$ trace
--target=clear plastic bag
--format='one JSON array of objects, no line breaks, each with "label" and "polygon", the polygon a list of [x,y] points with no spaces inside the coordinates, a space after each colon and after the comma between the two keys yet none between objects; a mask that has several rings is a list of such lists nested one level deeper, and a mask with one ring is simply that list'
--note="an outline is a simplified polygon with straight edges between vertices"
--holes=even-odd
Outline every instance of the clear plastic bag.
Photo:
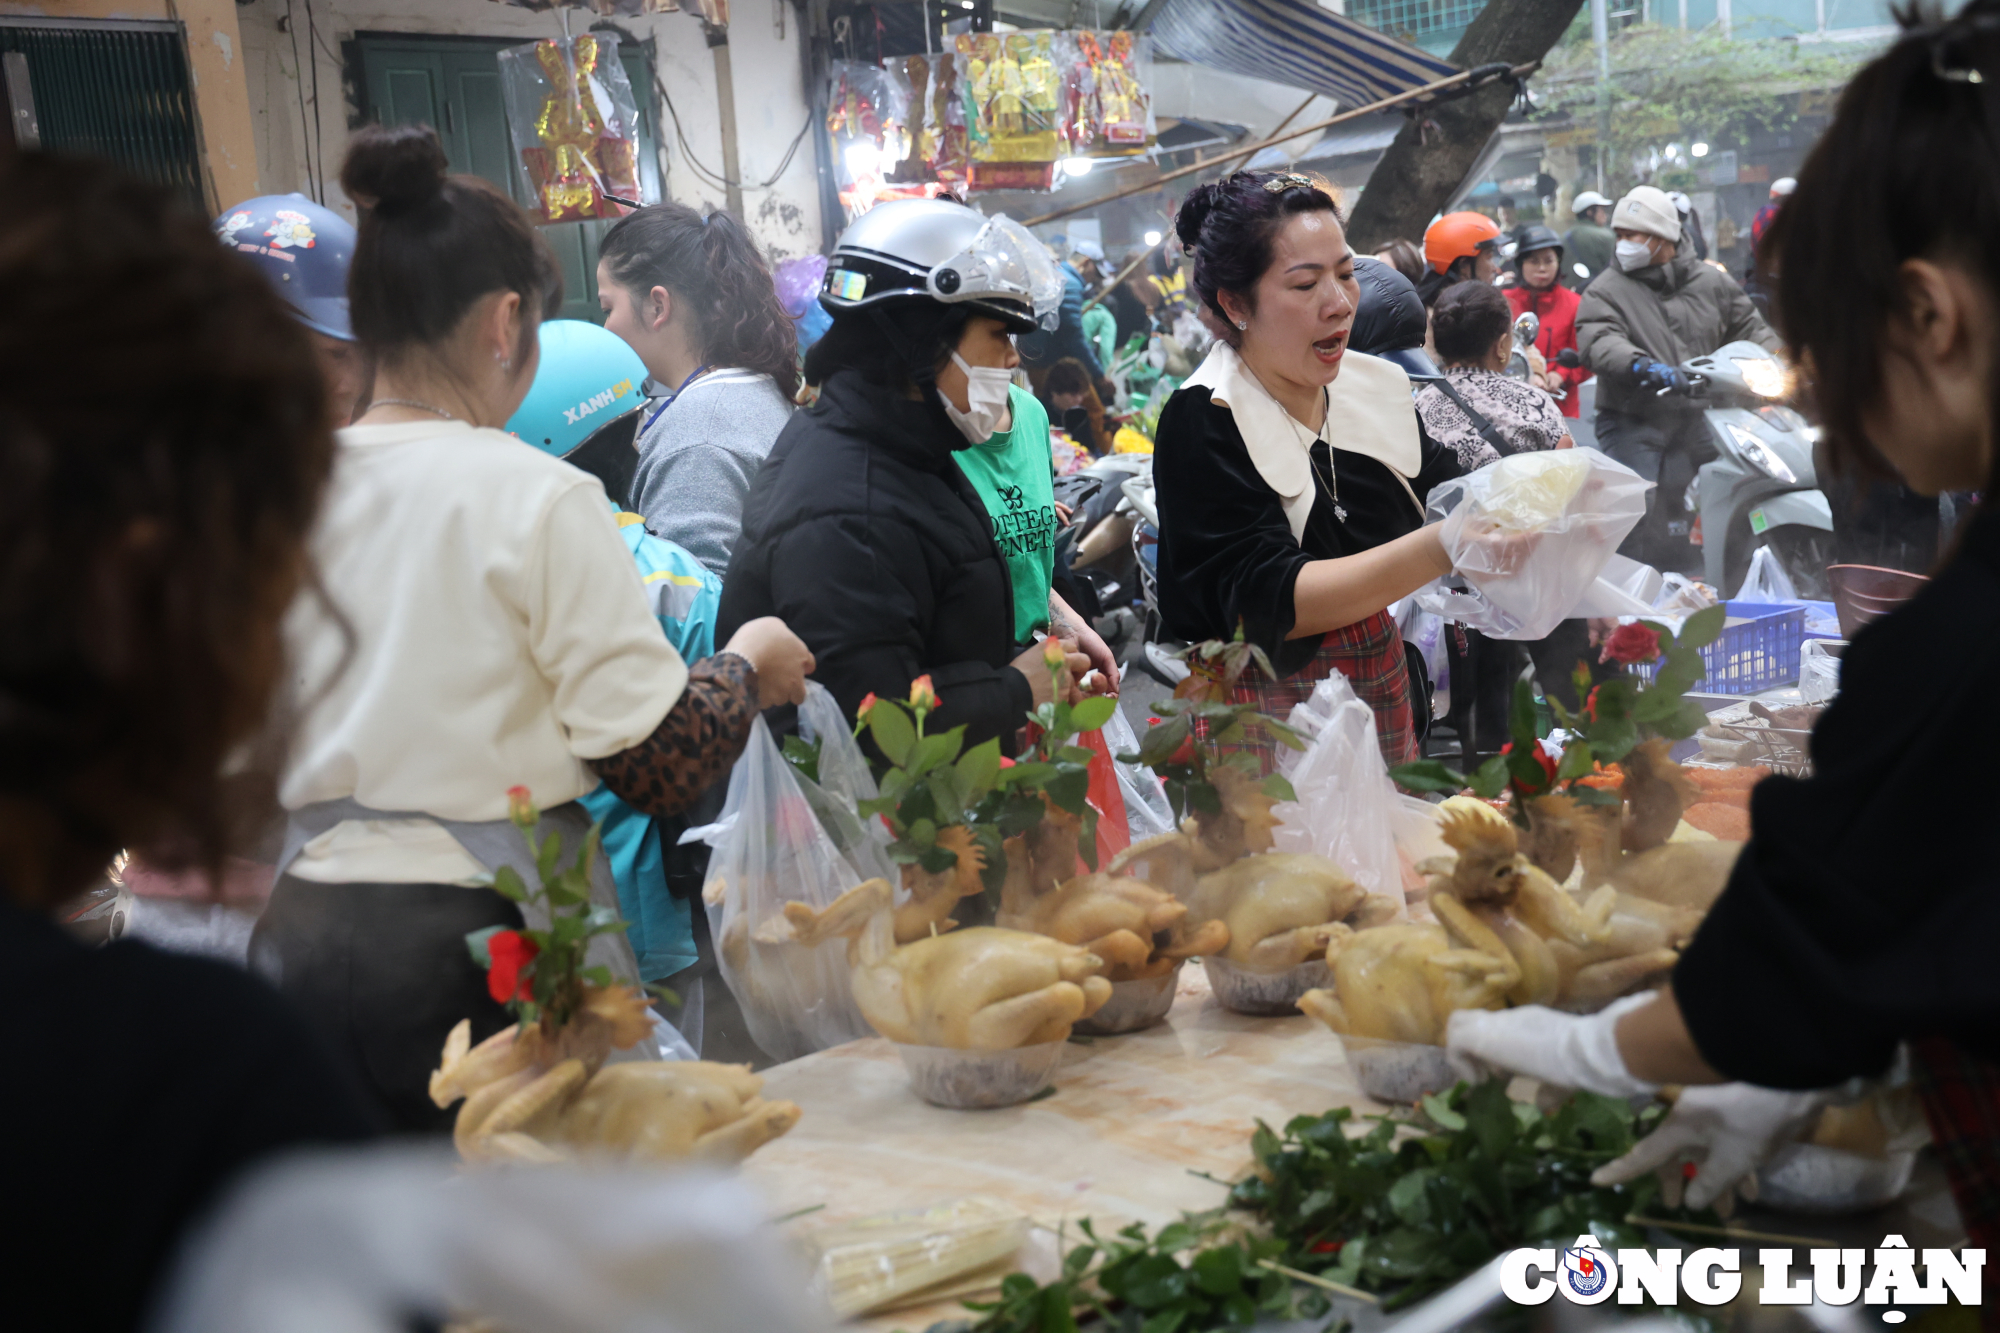
[{"label": "clear plastic bag", "polygon": [[[1175,831],[1176,825],[1161,780],[1153,771],[1140,765],[1119,762],[1116,766],[1120,793],[1123,799],[1131,843],[1138,843],[1157,835]],[[1139,747],[1138,735],[1119,709],[1103,727],[1103,736],[1112,756],[1136,753]]]},{"label": "clear plastic bag", "polygon": [[1279,803],[1272,812],[1282,821],[1274,833],[1276,850],[1286,853],[1315,853],[1333,860],[1364,889],[1404,900],[1402,880],[1394,833],[1398,797],[1380,752],[1373,709],[1358,699],[1346,678],[1337,671],[1318,683],[1307,701],[1293,707],[1287,721],[1308,739],[1304,752],[1282,751],[1278,769],[1291,781],[1299,801]]},{"label": "clear plastic bag", "polygon": [[888,855],[889,832],[879,820],[863,820],[857,813],[860,802],[880,796],[870,767],[837,702],[822,685],[808,680],[806,701],[798,708],[801,737],[819,746],[818,784],[797,774],[802,789],[830,835],[862,881],[880,877],[896,885],[901,875]]},{"label": "clear plastic bag", "polygon": [[1591,449],[1514,454],[1433,488],[1428,500],[1427,517],[1440,522],[1440,538],[1455,572],[1417,593],[1420,606],[1496,638],[1518,640],[1543,639],[1572,614],[1621,542],[1643,516],[1649,483],[1630,469]]},{"label": "clear plastic bag", "polygon": [[863,879],[829,834],[798,776],[782,754],[760,716],[731,775],[724,812],[715,824],[687,831],[682,841],[706,840],[713,850],[704,898],[722,976],[741,1006],[752,1039],[775,1060],[787,1060],[873,1034],[853,1002],[846,940],[832,939],[810,949],[797,942],[783,913],[786,903],[797,902],[822,910]]},{"label": "clear plastic bag", "polygon": [[1028,1216],[1012,1205],[984,1196],[969,1196],[926,1210],[894,1213],[816,1228],[802,1238],[813,1268],[812,1291],[822,1296],[838,1317],[845,1319],[943,1299],[948,1291],[993,1269],[990,1286],[1013,1267],[1007,1263],[1027,1240],[1031,1226]]},{"label": "clear plastic bag", "polygon": [[1800,683],[1799,688],[1802,701],[1807,704],[1829,704],[1839,691],[1842,655],[1846,646],[1844,642],[1809,638],[1802,646]]},{"label": "clear plastic bag", "polygon": [[658,203],[657,184],[644,179],[638,153],[641,122],[639,106],[618,55],[618,38],[614,33],[595,31],[570,37],[550,38],[501,51],[499,64],[508,125],[520,171],[536,201],[530,214],[538,224],[621,217],[631,210],[613,198],[644,204]]},{"label": "clear plastic bag", "polygon": [[1794,602],[1799,600],[1794,584],[1772,550],[1765,546],[1760,546],[1753,552],[1745,578],[1734,599],[1747,602],[1769,604]]}]

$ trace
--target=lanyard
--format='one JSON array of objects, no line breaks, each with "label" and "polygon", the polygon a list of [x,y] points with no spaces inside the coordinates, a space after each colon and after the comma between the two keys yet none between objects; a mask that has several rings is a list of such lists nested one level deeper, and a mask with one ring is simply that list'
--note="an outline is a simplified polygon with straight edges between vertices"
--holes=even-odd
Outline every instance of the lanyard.
[{"label": "lanyard", "polygon": [[698,378],[713,369],[712,363],[704,363],[696,368],[669,394],[665,398],[660,405],[643,424],[641,433],[649,429],[688,386]]}]

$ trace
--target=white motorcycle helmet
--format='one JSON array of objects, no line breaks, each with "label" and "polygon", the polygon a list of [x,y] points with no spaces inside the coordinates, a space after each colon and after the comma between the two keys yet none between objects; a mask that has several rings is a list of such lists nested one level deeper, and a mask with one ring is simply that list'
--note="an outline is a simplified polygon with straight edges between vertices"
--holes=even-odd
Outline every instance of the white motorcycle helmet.
[{"label": "white motorcycle helmet", "polygon": [[1004,321],[1012,332],[1055,331],[1063,289],[1062,275],[1045,247],[1024,226],[1003,215],[987,217],[966,205],[941,199],[892,201],[878,205],[849,226],[836,244],[822,288],[820,303],[832,316],[920,299],[969,307]]}]

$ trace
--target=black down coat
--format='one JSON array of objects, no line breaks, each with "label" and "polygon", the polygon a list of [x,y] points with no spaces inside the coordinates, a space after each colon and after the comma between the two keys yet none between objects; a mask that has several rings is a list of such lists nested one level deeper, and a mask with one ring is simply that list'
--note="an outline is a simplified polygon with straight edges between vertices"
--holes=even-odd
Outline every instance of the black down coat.
[{"label": "black down coat", "polygon": [[952,458],[966,443],[940,408],[871,384],[850,370],[830,375],[815,406],[793,414],[749,491],[742,534],[725,577],[717,630],[720,644],[747,620],[762,616],[780,616],[817,658],[814,678],[829,689],[850,721],[865,695],[904,699],[915,677],[930,674],[942,704],[925,725],[931,735],[964,723],[967,747],[997,736],[1009,752],[1033,702],[1028,679],[1009,665],[1015,654],[1011,581],[983,504]]}]

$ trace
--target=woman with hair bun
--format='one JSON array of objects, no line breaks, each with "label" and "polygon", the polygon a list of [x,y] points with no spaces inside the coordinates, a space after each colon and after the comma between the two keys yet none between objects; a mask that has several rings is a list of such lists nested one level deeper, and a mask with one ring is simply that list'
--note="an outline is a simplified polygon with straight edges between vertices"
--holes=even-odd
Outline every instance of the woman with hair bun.
[{"label": "woman with hair bun", "polygon": [[[429,127],[367,128],[354,137],[341,182],[362,208],[349,282],[353,330],[378,365],[373,406],[338,438],[333,480],[311,545],[323,595],[295,606],[290,627],[300,716],[279,796],[291,817],[270,906],[254,937],[251,956],[348,1056],[394,1123],[406,1131],[439,1131],[451,1118],[428,1099],[427,1083],[449,1029],[470,1017],[475,1042],[511,1021],[464,945],[468,931],[522,922],[516,907],[486,885],[502,863],[531,875],[524,842],[508,820],[510,788],[525,787],[568,848],[579,848],[590,823],[576,802],[601,783],[644,814],[673,816],[730,767],[759,708],[801,699],[812,656],[778,620],[745,623],[719,654],[689,667],[664,637],[599,481],[502,431],[528,392],[538,360],[537,325],[557,308],[561,282],[552,257],[523,212],[487,182],[447,173],[443,152]],[[636,980],[629,944],[609,935],[596,961]],[[616,910],[616,890],[599,860],[595,897]]]},{"label": "woman with hair bun", "polygon": [[787,421],[799,386],[796,327],[781,305],[771,275],[741,222],[720,209],[704,217],[683,204],[669,203],[642,209],[614,224],[602,242],[597,281],[607,327],[637,350],[653,379],[672,390],[672,396],[647,419],[638,443],[640,455],[631,501],[651,532],[685,547],[718,576],[725,573],[741,530],[744,504],[753,480]]},{"label": "woman with hair bun", "polygon": [[1353,253],[1330,190],[1307,176],[1243,171],[1192,191],[1177,217],[1177,234],[1194,263],[1190,287],[1225,335],[1161,411],[1154,471],[1161,521],[1158,556],[1164,628],[1186,642],[1231,637],[1239,628],[1270,655],[1280,680],[1240,683],[1236,697],[1281,716],[1335,670],[1374,708],[1383,755],[1392,765],[1418,756],[1405,650],[1387,606],[1452,568],[1434,529],[1424,527],[1424,500],[1433,484],[1460,474],[1457,458],[1425,437],[1411,403],[1409,380],[1400,367],[1347,348],[1359,300]]},{"label": "woman with hair bun", "polygon": [[[1922,494],[1979,489],[1989,498],[1925,588],[1860,631],[1844,653],[1840,692],[1812,732],[1810,777],[1769,776],[1753,790],[1749,841],[1666,987],[1581,1018],[1533,1006],[1452,1016],[1447,1038],[1455,1054],[1566,1086],[1626,1097],[1684,1085],[1662,1126],[1594,1178],[1604,1185],[1659,1171],[1694,1209],[1722,1202],[1776,1152],[1818,1127],[1824,1107],[1853,1100],[1850,1079],[1906,1082],[1921,1104],[1973,1255],[2000,1247],[2000,972],[1992,965],[2000,902],[1990,840],[1992,781],[1938,781],[1967,754],[1989,753],[2000,739],[1989,697],[2000,652],[2000,514],[1994,513],[2000,377],[2000,2],[1974,0],[1947,21],[1935,8],[1901,11],[1901,39],[1853,77],[1758,255],[1777,275],[1775,312],[1826,429],[1822,444],[1838,469],[1896,478]],[[2000,1326],[2000,1304],[1989,1297],[1977,1314],[1983,1328]],[[1870,1102],[1894,1129],[1898,1096]]]}]

